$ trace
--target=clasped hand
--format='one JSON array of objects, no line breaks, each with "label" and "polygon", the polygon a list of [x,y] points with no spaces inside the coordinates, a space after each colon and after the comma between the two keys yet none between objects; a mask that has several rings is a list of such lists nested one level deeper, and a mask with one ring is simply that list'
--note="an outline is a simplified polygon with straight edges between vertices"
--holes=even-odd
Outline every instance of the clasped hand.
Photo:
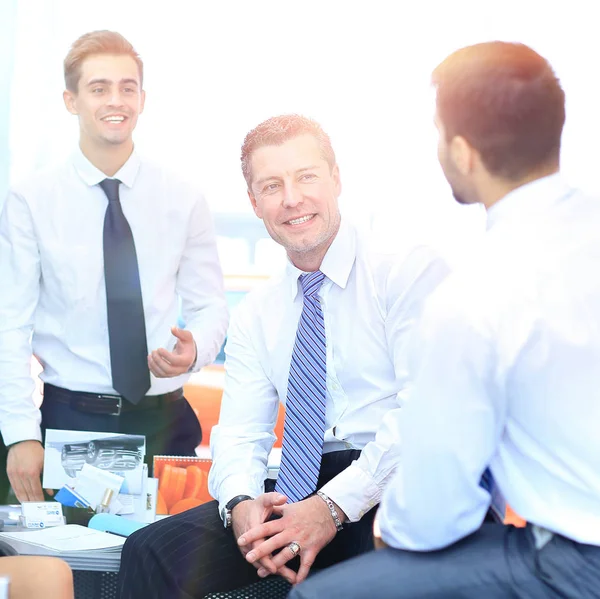
[{"label": "clasped hand", "polygon": [[[307,576],[319,552],[335,537],[337,530],[327,505],[317,496],[314,496],[294,504],[272,505],[272,513],[281,518],[258,524],[244,532],[238,538],[238,543],[247,561],[255,565],[261,577],[277,573],[293,584],[302,582]],[[297,574],[285,565],[295,556],[288,546],[293,542],[300,544],[300,567]],[[272,555],[280,549],[279,553]]]}]

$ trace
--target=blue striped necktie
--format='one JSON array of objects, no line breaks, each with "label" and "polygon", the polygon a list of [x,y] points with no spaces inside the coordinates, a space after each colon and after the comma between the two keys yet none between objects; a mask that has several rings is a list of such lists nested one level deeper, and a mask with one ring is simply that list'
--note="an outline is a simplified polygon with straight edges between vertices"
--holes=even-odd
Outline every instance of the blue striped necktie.
[{"label": "blue striped necktie", "polygon": [[321,461],[325,427],[326,369],[326,341],[323,315],[318,294],[324,279],[324,274],[319,271],[299,276],[304,296],[303,308],[299,323],[291,361],[288,383],[281,461],[276,490],[287,496],[289,502],[295,502],[303,499],[316,491]]}]

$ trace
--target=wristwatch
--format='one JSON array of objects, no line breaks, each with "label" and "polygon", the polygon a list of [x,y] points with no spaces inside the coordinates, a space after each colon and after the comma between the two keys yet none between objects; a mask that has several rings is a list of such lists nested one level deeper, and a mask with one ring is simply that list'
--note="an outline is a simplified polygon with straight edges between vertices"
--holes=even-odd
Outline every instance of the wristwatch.
[{"label": "wristwatch", "polygon": [[232,511],[235,506],[244,501],[249,500],[253,500],[253,497],[246,495],[238,495],[231,499],[225,506],[222,510],[221,515],[222,520],[225,528],[230,528],[232,524]]}]

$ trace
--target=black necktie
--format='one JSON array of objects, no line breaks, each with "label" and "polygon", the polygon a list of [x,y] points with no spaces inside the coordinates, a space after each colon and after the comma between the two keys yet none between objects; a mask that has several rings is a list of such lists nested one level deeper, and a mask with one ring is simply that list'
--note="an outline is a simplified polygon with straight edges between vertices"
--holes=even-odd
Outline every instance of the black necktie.
[{"label": "black necktie", "polygon": [[106,287],[108,327],[113,387],[118,393],[135,405],[143,398],[150,387],[150,378],[147,360],[148,350],[140,280],[135,245],[131,229],[121,207],[119,196],[120,181],[116,179],[106,179],[99,183],[109,201],[105,216],[103,238],[105,283]]}]

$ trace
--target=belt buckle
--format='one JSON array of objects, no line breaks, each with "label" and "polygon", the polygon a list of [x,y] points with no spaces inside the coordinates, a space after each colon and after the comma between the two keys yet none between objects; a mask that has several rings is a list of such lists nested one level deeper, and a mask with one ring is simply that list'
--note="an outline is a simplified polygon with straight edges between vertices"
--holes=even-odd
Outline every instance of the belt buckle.
[{"label": "belt buckle", "polygon": [[99,395],[99,398],[104,399],[108,399],[117,400],[117,404],[116,411],[110,412],[109,411],[107,415],[121,416],[122,406],[122,398],[121,396],[109,395]]}]

